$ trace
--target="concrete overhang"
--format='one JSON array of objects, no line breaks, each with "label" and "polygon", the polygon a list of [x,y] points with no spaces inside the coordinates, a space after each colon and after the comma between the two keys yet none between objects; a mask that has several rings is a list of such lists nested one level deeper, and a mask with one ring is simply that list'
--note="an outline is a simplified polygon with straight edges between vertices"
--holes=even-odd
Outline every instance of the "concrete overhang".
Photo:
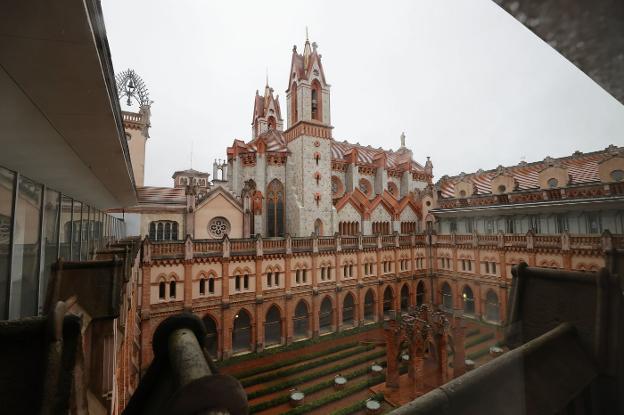
[{"label": "concrete overhang", "polygon": [[58,191],[102,209],[135,205],[137,201],[133,173],[122,123],[113,70],[99,0],[28,0],[2,0],[0,4],[0,164]]}]

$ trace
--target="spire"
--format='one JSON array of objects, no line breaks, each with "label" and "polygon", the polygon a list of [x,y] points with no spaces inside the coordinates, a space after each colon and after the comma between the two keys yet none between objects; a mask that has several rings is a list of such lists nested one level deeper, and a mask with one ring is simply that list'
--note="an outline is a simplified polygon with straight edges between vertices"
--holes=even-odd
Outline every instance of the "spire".
[{"label": "spire", "polygon": [[402,132],[400,137],[401,147],[402,148],[406,147],[405,146],[405,134],[406,133]]},{"label": "spire", "polygon": [[304,60],[304,68],[307,68],[309,63],[310,56],[312,52],[309,40],[308,33],[308,28],[306,25],[306,41],[305,43],[303,56]]}]

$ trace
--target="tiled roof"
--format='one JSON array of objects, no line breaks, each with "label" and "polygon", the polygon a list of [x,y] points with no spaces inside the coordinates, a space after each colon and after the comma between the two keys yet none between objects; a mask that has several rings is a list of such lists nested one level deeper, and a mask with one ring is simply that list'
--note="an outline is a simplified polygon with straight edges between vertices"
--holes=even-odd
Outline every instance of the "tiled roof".
[{"label": "tiled roof", "polygon": [[186,205],[185,188],[154,187],[137,187],[138,203],[141,204],[179,204]]},{"label": "tiled roof", "polygon": [[258,139],[263,138],[266,140],[267,145],[266,152],[288,152],[286,145],[286,141],[284,137],[282,132],[275,130],[271,129],[263,133],[253,140],[246,145],[247,149],[252,152],[257,152],[257,143]]},{"label": "tiled roof", "polygon": [[337,160],[343,160],[345,156],[351,149],[356,148],[358,155],[358,163],[367,164],[373,164],[376,156],[380,154],[385,153],[387,161],[387,168],[395,168],[404,162],[411,161],[413,169],[423,170],[423,167],[418,163],[412,160],[409,151],[399,151],[385,150],[380,148],[376,149],[369,146],[364,146],[357,144],[352,144],[345,141],[341,142],[336,141],[332,141],[331,149],[332,153],[332,159]]},{"label": "tiled roof", "polygon": [[[512,175],[517,184],[517,190],[539,189],[539,172],[553,165],[566,169],[571,177],[571,184],[579,184],[599,182],[598,167],[599,163],[611,157],[617,152],[621,153],[624,148],[612,146],[605,150],[584,154],[579,152],[571,156],[555,159],[547,158],[543,161],[530,163],[522,163],[511,167],[503,168],[506,174]],[[499,174],[500,167],[497,169],[450,177],[441,178],[438,185],[443,198],[455,198],[454,185],[462,180],[472,182],[476,189],[476,195],[491,194],[491,180]]]}]

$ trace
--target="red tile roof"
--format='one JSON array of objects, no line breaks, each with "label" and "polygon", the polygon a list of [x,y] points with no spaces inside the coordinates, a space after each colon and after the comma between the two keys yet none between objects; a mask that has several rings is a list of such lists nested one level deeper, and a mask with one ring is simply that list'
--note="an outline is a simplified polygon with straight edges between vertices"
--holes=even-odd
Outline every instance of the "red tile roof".
[{"label": "red tile roof", "polygon": [[539,189],[538,177],[540,172],[553,164],[566,169],[571,177],[571,184],[578,184],[600,182],[598,171],[599,163],[622,151],[624,147],[611,146],[604,150],[584,154],[579,152],[567,157],[557,159],[547,158],[543,161],[528,163],[521,163],[517,165],[505,168],[500,167],[496,169],[449,177],[444,175],[437,184],[443,198],[455,198],[454,188],[455,184],[463,180],[469,180],[476,188],[476,195],[491,194],[491,180],[498,175],[501,168],[513,177],[517,184],[517,190]]},{"label": "red tile roof", "polygon": [[177,204],[186,205],[185,188],[154,187],[137,187],[138,204]]},{"label": "red tile roof", "polygon": [[365,164],[374,164],[375,157],[385,153],[387,162],[387,168],[397,168],[400,164],[410,161],[412,162],[412,169],[423,171],[423,166],[411,159],[411,155],[409,151],[400,151],[385,150],[380,148],[376,149],[370,146],[364,146],[357,144],[352,144],[345,141],[339,142],[334,140],[331,145],[332,157],[333,160],[343,160],[348,152],[355,148],[358,154],[358,163]]}]

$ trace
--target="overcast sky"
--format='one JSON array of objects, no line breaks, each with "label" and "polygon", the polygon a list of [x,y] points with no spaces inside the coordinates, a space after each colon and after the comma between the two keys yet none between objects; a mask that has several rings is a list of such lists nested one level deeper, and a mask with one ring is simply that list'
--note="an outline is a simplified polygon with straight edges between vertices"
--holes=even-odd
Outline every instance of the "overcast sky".
[{"label": "overcast sky", "polygon": [[193,146],[193,168],[211,173],[214,158],[225,158],[225,149],[236,138],[250,140],[253,99],[256,89],[263,90],[267,68],[270,84],[278,95],[286,119],[285,93],[293,43],[302,51],[307,25],[311,40],[318,43],[327,80],[331,85],[331,115],[334,139],[397,149],[401,132],[405,130],[407,145],[421,164],[431,155],[435,178],[515,163],[572,154],[575,150],[590,151],[624,143],[624,107],[568,61],[489,0],[432,0],[376,2],[370,1],[205,1],[105,0],[102,5],[116,73],[132,67],[146,82],[153,102],[151,137],[147,145],[145,185],[172,186],[172,171],[189,168]]}]

